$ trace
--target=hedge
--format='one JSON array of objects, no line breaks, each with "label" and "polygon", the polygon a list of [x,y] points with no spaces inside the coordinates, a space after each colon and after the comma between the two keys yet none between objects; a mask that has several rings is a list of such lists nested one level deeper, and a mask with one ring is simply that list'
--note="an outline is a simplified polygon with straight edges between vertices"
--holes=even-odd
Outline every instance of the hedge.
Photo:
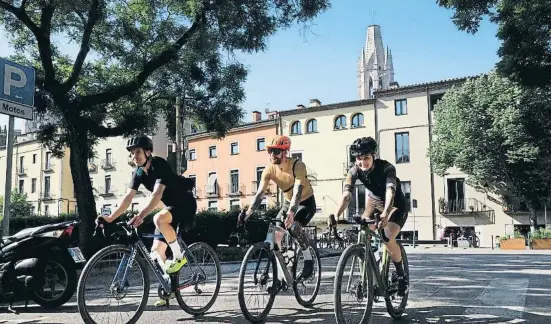
[{"label": "hedge", "polygon": [[[196,218],[196,225],[195,229],[188,232],[184,232],[182,237],[187,244],[199,241],[205,242],[215,248],[219,244],[229,244],[231,235],[237,232],[236,224],[239,211],[221,211],[219,212],[204,210],[197,213]],[[56,217],[48,216],[40,216],[18,217],[10,218],[10,236],[23,229],[66,221],[78,220],[78,215],[74,214],[62,214]],[[243,235],[247,244],[251,244],[265,240],[268,225],[264,222],[252,219],[245,226],[245,232],[239,233]],[[153,221],[153,216],[157,211],[153,211],[144,219],[144,223],[139,228],[139,233],[152,233],[155,228]],[[117,219],[117,221],[129,220],[137,212],[127,212]],[[280,208],[275,207],[264,211],[269,216],[274,218],[277,214]],[[149,247],[153,239],[144,239],[144,243]],[[97,242],[101,246],[106,242]],[[74,230],[79,230],[77,226]]]}]

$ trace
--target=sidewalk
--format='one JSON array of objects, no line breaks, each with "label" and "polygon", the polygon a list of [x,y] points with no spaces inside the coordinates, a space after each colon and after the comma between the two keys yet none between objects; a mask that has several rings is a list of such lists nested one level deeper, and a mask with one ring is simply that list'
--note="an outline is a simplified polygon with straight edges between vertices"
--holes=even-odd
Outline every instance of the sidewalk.
[{"label": "sidewalk", "polygon": [[443,247],[420,246],[414,247],[410,246],[406,246],[405,249],[408,254],[425,254],[429,253],[436,254],[512,254],[551,255],[551,250],[532,250],[528,249],[524,250],[506,250],[486,248],[461,248],[453,247],[455,248]]}]

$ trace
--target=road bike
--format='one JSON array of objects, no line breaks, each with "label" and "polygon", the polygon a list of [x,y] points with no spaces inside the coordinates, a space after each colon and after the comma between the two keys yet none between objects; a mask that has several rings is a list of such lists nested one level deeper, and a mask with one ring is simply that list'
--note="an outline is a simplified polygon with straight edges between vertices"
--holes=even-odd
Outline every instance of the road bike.
[{"label": "road bike", "polygon": [[[378,255],[379,245],[372,245],[371,236],[381,243],[390,241],[381,228],[376,232],[371,230],[368,226],[378,224],[380,220],[380,214],[376,213],[374,219],[370,220],[354,217],[354,221],[361,225],[357,243],[349,246],[343,251],[338,262],[334,282],[334,293],[333,298],[335,310],[336,323],[354,323],[345,319],[345,311],[341,297],[343,292],[354,301],[367,302],[360,315],[360,323],[369,323],[374,300],[378,301],[380,296],[385,299],[387,311],[392,318],[397,319],[401,318],[406,307],[409,293],[407,290],[397,309],[392,303],[396,298],[398,283],[396,272],[390,272],[391,260],[390,255],[385,246],[381,259],[376,258],[375,251]],[[406,253],[402,245],[398,242],[401,252],[404,271],[409,279],[409,266]],[[350,275],[343,288],[343,276],[348,270]],[[351,279],[357,264],[357,271],[360,277],[355,280]],[[347,261],[352,257],[352,267],[346,268]]]},{"label": "road bike", "polygon": [[[197,242],[187,246],[178,234],[178,241],[188,262],[179,272],[168,275],[163,271],[157,260],[152,259],[142,239],[147,238],[162,238],[162,235],[150,234],[140,234],[135,226],[131,226],[124,222],[110,224],[99,218],[98,227],[103,229],[103,234],[108,233],[118,244],[109,245],[95,253],[83,269],[78,283],[77,294],[77,306],[82,318],[86,324],[93,324],[97,323],[92,317],[88,306],[92,306],[94,300],[89,301],[85,300],[85,289],[89,283],[92,292],[108,289],[109,298],[119,301],[133,294],[133,284],[143,283],[143,292],[137,294],[139,304],[134,315],[129,317],[126,323],[131,324],[136,323],[144,311],[149,298],[150,280],[148,268],[152,271],[159,283],[157,294],[161,299],[165,300],[168,309],[170,298],[174,295],[180,307],[187,313],[191,315],[202,315],[212,307],[218,295],[221,284],[221,268],[219,259],[213,248],[202,242]],[[196,307],[185,301],[183,289],[192,287],[191,292],[197,299],[204,294],[206,289],[213,288],[212,296],[204,306]],[[212,260],[214,275],[207,274],[205,263],[206,255]],[[130,270],[140,270],[142,278],[133,282],[135,276],[130,274]],[[114,275],[103,274],[105,269],[116,269]],[[100,274],[95,276],[91,274],[96,265],[100,269]],[[98,284],[95,288],[96,280],[107,279],[106,284]],[[97,307],[105,312],[105,303],[100,303]],[[109,267],[104,264],[110,261],[114,261],[114,267]],[[115,253],[115,257],[107,257]],[[181,232],[179,227],[177,233]]]},{"label": "road bike", "polygon": [[[320,289],[322,268],[319,253],[313,244],[309,244],[309,251],[314,263],[314,270],[311,276],[305,280],[300,279],[297,271],[299,261],[303,260],[303,253],[297,240],[283,227],[276,224],[283,225],[283,221],[265,216],[259,218],[268,224],[268,229],[265,241],[256,243],[250,247],[246,253],[240,269],[239,275],[238,298],[240,307],[245,318],[250,322],[257,323],[265,320],[271,310],[276,296],[282,290],[286,292],[290,286],[298,303],[305,308],[312,305]],[[265,291],[269,294],[267,305],[257,315],[253,314],[246,304],[245,295],[245,288],[257,288],[260,294]],[[301,290],[306,290],[306,283],[313,283],[310,296],[305,298]],[[283,278],[279,281],[278,268],[283,272]],[[249,268],[253,272],[250,277],[245,273]],[[265,260],[265,267],[261,267],[262,256]],[[275,243],[281,239],[281,246]],[[251,277],[251,282],[244,282]],[[273,275],[269,274],[271,268]]]}]

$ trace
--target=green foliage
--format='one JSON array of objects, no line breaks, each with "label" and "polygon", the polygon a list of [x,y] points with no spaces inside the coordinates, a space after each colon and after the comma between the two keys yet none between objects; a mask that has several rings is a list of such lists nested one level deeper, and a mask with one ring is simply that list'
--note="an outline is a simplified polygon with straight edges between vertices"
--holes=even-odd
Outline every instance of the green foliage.
[{"label": "green foliage", "polygon": [[487,184],[490,190],[503,196],[511,195],[525,201],[532,209],[541,202],[547,201],[551,187],[551,116],[548,112],[550,93],[549,89],[527,89],[491,71],[488,75],[466,81],[462,86],[448,91],[436,106],[434,113],[435,120],[434,137],[429,153],[433,161],[435,172],[439,175],[444,175],[447,169],[454,166],[460,169],[469,176],[469,181],[480,186]]},{"label": "green foliage", "polygon": [[[25,217],[31,215],[32,206],[33,205],[27,202],[27,196],[25,193],[21,194],[16,191],[12,191],[10,202],[10,223],[12,218],[17,217]],[[0,219],[4,218],[3,217],[4,199],[0,195]]]},{"label": "green foliage", "polygon": [[501,61],[497,63],[497,68],[500,73],[528,86],[545,86],[551,84],[551,35],[549,25],[545,23],[551,20],[551,2],[546,0],[436,0],[439,6],[454,10],[452,21],[459,29],[473,34],[477,32],[483,17],[488,16],[490,21],[498,25],[497,37],[501,40],[502,44],[498,51]]},{"label": "green foliage", "polygon": [[513,235],[509,234],[505,235],[500,237],[500,242],[505,240],[512,239],[522,238],[523,239],[526,237],[517,230],[512,234]]},{"label": "green foliage", "polygon": [[551,229],[541,228],[531,235],[531,239],[544,239],[542,238],[550,239],[551,237]]}]

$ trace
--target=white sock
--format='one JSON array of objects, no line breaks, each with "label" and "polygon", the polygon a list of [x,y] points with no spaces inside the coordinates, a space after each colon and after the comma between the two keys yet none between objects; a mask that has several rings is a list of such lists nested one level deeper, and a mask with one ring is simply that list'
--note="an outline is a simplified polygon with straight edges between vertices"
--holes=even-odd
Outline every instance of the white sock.
[{"label": "white sock", "polygon": [[309,248],[307,249],[302,251],[304,259],[305,260],[312,260],[312,258]]},{"label": "white sock", "polygon": [[183,254],[177,240],[173,241],[175,242],[169,243],[169,245],[172,251],[174,260],[183,258]]}]

